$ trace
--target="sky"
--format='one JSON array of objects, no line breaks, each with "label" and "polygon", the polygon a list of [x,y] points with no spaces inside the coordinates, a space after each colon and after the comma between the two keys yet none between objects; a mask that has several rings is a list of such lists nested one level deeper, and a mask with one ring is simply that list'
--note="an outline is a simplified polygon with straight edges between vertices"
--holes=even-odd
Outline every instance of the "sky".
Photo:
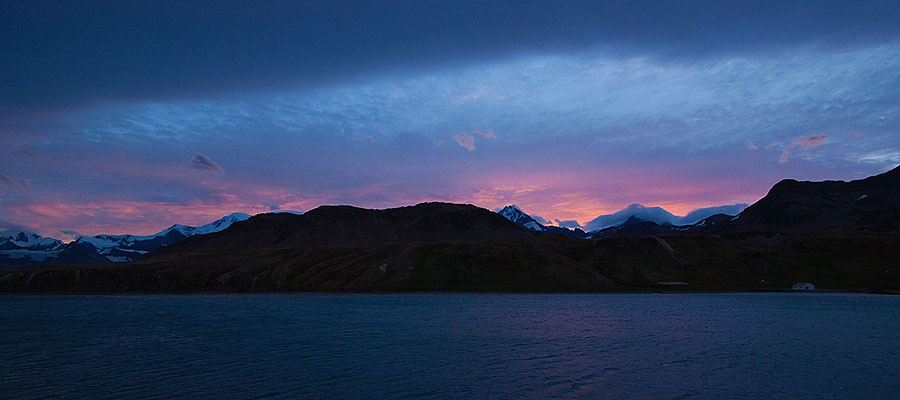
[{"label": "sky", "polygon": [[492,210],[512,203],[543,219],[574,226],[638,203],[683,215],[698,208],[755,202],[778,180],[860,179],[900,165],[900,3],[893,1],[591,1],[587,2],[507,1],[327,1],[167,2],[99,2],[37,1],[5,2],[0,19],[0,225],[28,227],[41,234],[68,239],[80,234],[152,234],[174,223],[201,225],[233,212],[305,211],[327,203],[384,208],[434,201],[470,203]]}]

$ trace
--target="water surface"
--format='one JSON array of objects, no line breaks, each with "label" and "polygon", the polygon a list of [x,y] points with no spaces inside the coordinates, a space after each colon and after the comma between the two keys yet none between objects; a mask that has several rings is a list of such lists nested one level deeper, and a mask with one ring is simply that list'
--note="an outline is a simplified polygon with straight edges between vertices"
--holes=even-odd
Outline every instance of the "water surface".
[{"label": "water surface", "polygon": [[894,398],[900,390],[900,296],[783,293],[779,294],[624,294],[576,295],[450,294],[343,295],[0,296],[0,398],[32,399],[45,398],[135,399],[208,398],[226,399],[279,398],[516,398],[700,399],[713,398]]}]

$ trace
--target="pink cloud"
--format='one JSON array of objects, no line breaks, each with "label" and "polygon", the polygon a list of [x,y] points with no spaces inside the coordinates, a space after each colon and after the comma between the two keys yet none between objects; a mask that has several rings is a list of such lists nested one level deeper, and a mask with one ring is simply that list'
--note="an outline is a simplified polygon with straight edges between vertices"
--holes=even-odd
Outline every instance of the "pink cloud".
[{"label": "pink cloud", "polygon": [[827,135],[816,135],[818,136],[801,137],[792,142],[789,148],[796,147],[814,148],[818,147],[823,144],[827,141]]},{"label": "pink cloud", "polygon": [[757,150],[760,148],[752,142],[747,144],[747,149],[752,150]]},{"label": "pink cloud", "polygon": [[56,192],[47,192],[41,187],[34,189],[43,191],[44,201],[4,208],[10,214],[9,221],[29,227],[40,234],[60,238],[72,238],[60,235],[60,231],[76,231],[86,235],[105,234],[129,234],[144,235],[156,233],[174,224],[202,225],[234,212],[243,212],[254,214],[276,210],[306,211],[319,205],[330,203],[329,199],[319,194],[304,194],[285,188],[248,180],[234,179],[230,181],[211,181],[202,183],[211,189],[213,194],[207,198],[181,202],[126,198],[109,198],[90,201],[80,196],[69,198]]},{"label": "pink cloud", "polygon": [[467,134],[456,134],[452,137],[460,146],[466,149],[470,152],[476,150],[474,142],[475,139],[474,136]]},{"label": "pink cloud", "polygon": [[787,163],[789,160],[789,158],[790,154],[788,150],[785,150],[779,157],[779,161],[777,161],[781,164]]},{"label": "pink cloud", "polygon": [[144,201],[104,201],[83,203],[55,202],[29,205],[10,209],[15,218],[27,223],[29,227],[44,235],[53,235],[61,229],[78,231],[88,235],[101,234],[136,234],[141,235],[155,233],[175,223],[194,225],[201,225],[236,211],[255,213],[269,211],[261,205],[240,203],[210,204],[198,203],[175,205]]},{"label": "pink cloud", "polygon": [[473,133],[478,135],[485,139],[496,139],[496,137],[495,133],[491,130],[485,131],[478,129],[473,129],[472,132]]},{"label": "pink cloud", "polygon": [[800,147],[808,149],[813,149],[819,147],[827,141],[827,135],[815,135],[817,136],[802,137],[798,138],[794,141],[783,151],[779,157],[779,163],[783,164],[788,162],[790,157],[790,149],[797,147]]}]

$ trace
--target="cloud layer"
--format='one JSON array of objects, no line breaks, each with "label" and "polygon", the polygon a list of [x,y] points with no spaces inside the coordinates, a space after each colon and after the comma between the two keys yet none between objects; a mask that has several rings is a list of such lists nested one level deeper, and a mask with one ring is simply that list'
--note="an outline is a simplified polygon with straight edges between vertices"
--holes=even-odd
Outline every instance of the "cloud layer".
[{"label": "cloud layer", "polygon": [[[571,3],[567,5],[483,3],[478,12],[450,3],[411,3],[381,8],[349,2],[321,8],[283,4],[277,13],[245,7],[225,7],[219,20],[207,19],[204,6],[148,7],[142,12],[123,6],[48,7],[36,16],[27,5],[13,5],[1,19],[16,33],[1,39],[4,61],[7,72],[0,77],[0,134],[5,144],[0,162],[0,218],[50,233],[62,230],[88,233],[152,233],[172,223],[202,224],[229,213],[285,209],[304,210],[323,204],[389,207],[431,200],[466,202],[493,209],[512,202],[571,227],[635,203],[659,206],[680,215],[713,205],[753,203],[780,179],[855,179],[885,171],[900,162],[900,28],[897,2],[852,4],[762,1],[750,4],[677,2],[647,3]],[[169,35],[160,29],[157,17],[167,16]],[[93,59],[87,66],[72,62]]]},{"label": "cloud layer", "polygon": [[695,59],[709,56],[722,57],[809,45],[837,48],[888,43],[900,37],[900,5],[895,1],[838,2],[761,0],[746,4],[716,1],[656,1],[652,2],[570,1],[563,5],[546,2],[495,1],[471,3],[403,1],[373,4],[347,0],[329,1],[327,5],[299,2],[264,2],[256,5],[230,0],[204,0],[179,5],[147,3],[135,8],[131,2],[91,4],[38,0],[6,5],[0,21],[9,33],[0,38],[5,73],[0,78],[0,115],[12,116],[23,107],[80,108],[87,104],[142,100],[165,101],[199,94],[203,97],[282,88],[286,86],[313,87],[387,72],[458,67],[485,60],[553,52],[574,52],[601,46],[623,55],[654,55]]}]

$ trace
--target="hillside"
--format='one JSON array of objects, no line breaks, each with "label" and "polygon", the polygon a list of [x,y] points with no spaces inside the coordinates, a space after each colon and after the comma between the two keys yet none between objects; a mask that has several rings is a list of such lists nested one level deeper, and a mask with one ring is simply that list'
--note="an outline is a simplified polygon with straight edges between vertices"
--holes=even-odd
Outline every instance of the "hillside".
[{"label": "hillside", "polygon": [[443,203],[423,203],[419,205],[382,210],[373,210],[347,206],[322,206],[301,215],[282,213],[257,215],[226,230],[208,235],[193,237],[161,250],[162,255],[183,252],[212,252],[275,248],[293,248],[332,245],[357,245],[451,241],[478,242],[498,242],[522,239],[533,235],[529,231],[509,221],[498,214],[470,205]]},{"label": "hillside", "polygon": [[804,182],[793,180],[783,180],[773,186],[766,196],[743,211],[736,220],[724,227],[723,231],[799,231],[852,230],[882,232],[900,232],[900,166],[885,173],[867,178],[848,182],[840,181]]}]

